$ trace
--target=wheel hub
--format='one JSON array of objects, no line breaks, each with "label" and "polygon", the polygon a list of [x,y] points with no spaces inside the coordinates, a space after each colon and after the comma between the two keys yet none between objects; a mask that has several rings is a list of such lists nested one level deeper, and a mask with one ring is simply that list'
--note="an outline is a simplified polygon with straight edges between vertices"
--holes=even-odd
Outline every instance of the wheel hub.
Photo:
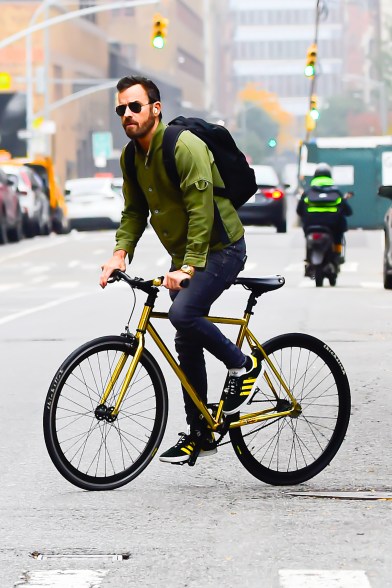
[{"label": "wheel hub", "polygon": [[108,407],[104,404],[102,404],[97,406],[95,410],[95,415],[96,419],[100,421],[105,420],[110,423],[114,422],[117,418],[117,414],[112,414],[114,409],[114,407]]}]

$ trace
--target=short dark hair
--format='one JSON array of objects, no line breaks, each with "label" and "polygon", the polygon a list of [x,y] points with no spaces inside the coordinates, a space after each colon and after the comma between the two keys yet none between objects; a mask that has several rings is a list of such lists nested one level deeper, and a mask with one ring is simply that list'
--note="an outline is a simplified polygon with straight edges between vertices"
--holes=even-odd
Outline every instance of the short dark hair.
[{"label": "short dark hair", "polygon": [[[117,84],[117,88],[118,92],[121,92],[132,86],[137,85],[141,85],[146,92],[150,103],[155,103],[153,102],[161,101],[159,89],[153,81],[145,77],[141,76],[125,76],[119,80]],[[159,117],[160,121],[162,117],[162,113],[161,112]]]}]

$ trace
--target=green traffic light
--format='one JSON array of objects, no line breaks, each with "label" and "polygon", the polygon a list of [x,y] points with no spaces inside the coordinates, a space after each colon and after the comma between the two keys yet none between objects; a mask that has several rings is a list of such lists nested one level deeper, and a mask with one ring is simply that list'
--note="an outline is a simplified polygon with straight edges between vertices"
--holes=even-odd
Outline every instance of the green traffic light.
[{"label": "green traffic light", "polygon": [[318,110],[314,108],[310,110],[310,115],[313,119],[314,120],[318,120],[320,116],[320,114]]},{"label": "green traffic light", "polygon": [[306,77],[314,77],[315,73],[315,69],[314,65],[307,65],[305,68],[304,72]]},{"label": "green traffic light", "polygon": [[165,42],[163,37],[159,35],[158,35],[153,38],[152,43],[153,47],[157,49],[162,49],[164,46]]},{"label": "green traffic light", "polygon": [[277,142],[276,139],[272,138],[268,140],[268,146],[271,148],[273,148],[277,146]]}]

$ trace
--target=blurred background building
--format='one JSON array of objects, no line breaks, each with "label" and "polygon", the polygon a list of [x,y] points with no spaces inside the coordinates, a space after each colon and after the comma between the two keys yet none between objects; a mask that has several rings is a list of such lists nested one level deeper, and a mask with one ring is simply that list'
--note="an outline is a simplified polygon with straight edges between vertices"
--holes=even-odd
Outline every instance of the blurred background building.
[{"label": "blurred background building", "polygon": [[[117,4],[106,0],[44,0],[40,2],[25,0],[9,2],[0,0],[2,26],[0,42],[0,150],[8,150],[15,156],[25,155],[27,145],[32,153],[47,153],[53,157],[61,180],[103,173],[119,174],[118,157],[126,139],[114,110],[116,81],[124,75],[141,74],[152,78],[161,89],[165,122],[178,114],[203,117],[226,124],[256,164],[268,159],[295,160],[298,143],[305,135],[305,118],[309,108],[310,80],[304,76],[305,57],[310,44],[317,40],[317,73],[314,86],[320,115],[314,135],[389,134],[392,73],[391,33],[392,29],[392,7],[389,0],[274,0],[167,0],[143,5],[124,3],[122,7],[70,19],[32,34],[31,73],[29,68],[28,43],[24,38],[2,47],[1,42],[32,24],[63,16],[78,10]],[[153,48],[151,40],[152,24],[156,13],[168,19],[166,43],[162,49]],[[32,105],[33,117],[28,126],[26,120],[26,94]],[[315,31],[317,15],[319,19],[316,40]]]}]

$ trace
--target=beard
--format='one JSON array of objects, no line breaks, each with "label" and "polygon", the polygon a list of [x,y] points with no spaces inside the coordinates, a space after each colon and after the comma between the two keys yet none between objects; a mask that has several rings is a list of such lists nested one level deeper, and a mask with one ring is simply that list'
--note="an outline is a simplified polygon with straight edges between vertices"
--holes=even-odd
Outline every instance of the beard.
[{"label": "beard", "polygon": [[155,118],[152,113],[152,108],[150,107],[149,115],[148,119],[144,123],[140,125],[136,121],[132,120],[133,121],[125,120],[123,126],[126,134],[130,139],[134,139],[141,138],[147,135],[151,131],[154,126],[155,122]]}]

